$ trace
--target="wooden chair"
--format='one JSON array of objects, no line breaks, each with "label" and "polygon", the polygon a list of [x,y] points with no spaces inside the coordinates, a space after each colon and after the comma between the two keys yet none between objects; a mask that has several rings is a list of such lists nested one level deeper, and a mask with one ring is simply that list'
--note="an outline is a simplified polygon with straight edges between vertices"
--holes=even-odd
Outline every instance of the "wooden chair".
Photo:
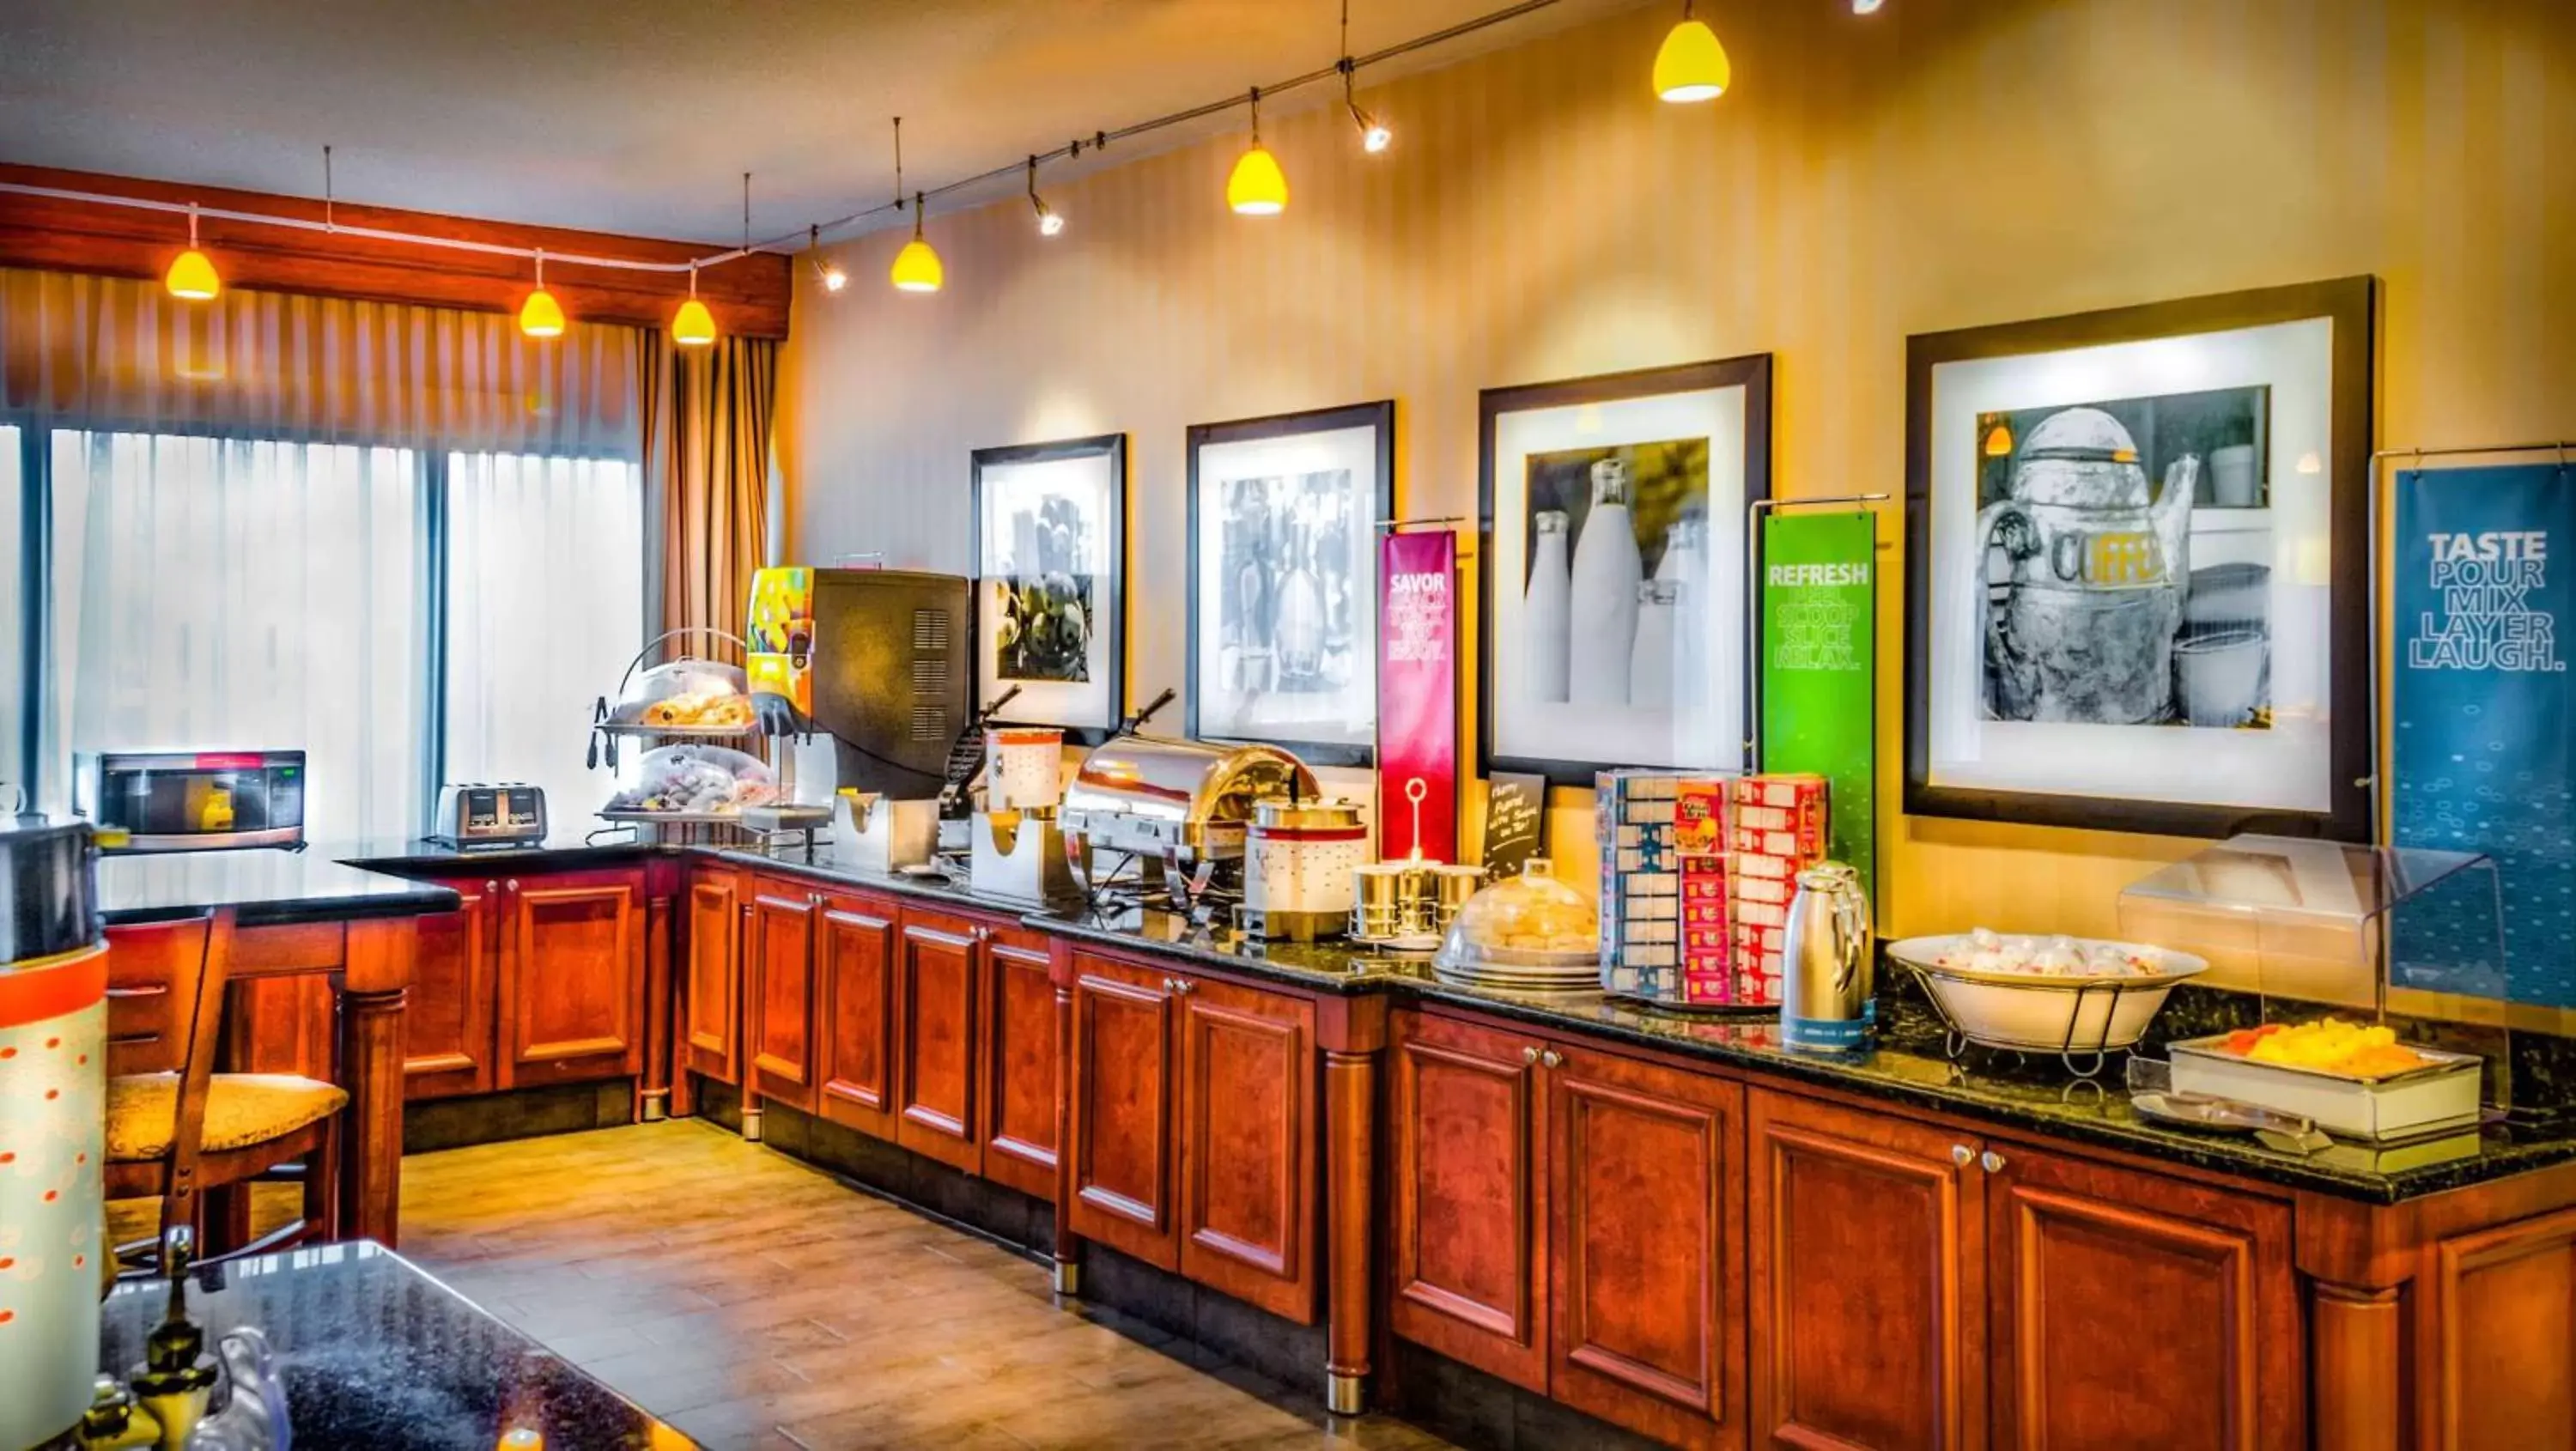
[{"label": "wooden chair", "polygon": [[162,1199],[161,1234],[149,1245],[119,1246],[120,1260],[135,1250],[152,1251],[154,1267],[173,1226],[189,1226],[198,1245],[207,1245],[203,1212],[208,1191],[249,1183],[297,1162],[302,1165],[302,1218],[262,1238],[196,1261],[210,1263],[304,1241],[339,1238],[340,1112],[350,1096],[338,1086],[294,1075],[215,1073],[236,922],[227,907],[207,917],[201,961],[193,983],[173,983],[187,1017],[178,1059],[159,1071],[118,1074],[108,1085],[105,1187],[109,1199],[155,1197]]}]

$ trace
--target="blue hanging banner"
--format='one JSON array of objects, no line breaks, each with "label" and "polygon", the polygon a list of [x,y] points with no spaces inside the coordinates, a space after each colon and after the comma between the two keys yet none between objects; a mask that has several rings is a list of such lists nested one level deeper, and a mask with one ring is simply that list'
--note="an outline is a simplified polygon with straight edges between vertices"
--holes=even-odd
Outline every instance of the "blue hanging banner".
[{"label": "blue hanging banner", "polygon": [[2576,679],[2567,664],[2576,594],[2566,576],[2576,568],[2576,472],[2552,465],[2400,471],[2395,508],[2392,840],[2397,846],[2485,852],[2498,864],[2505,935],[2503,971],[2490,958],[2492,894],[2481,886],[2448,924],[2444,912],[2399,913],[2390,957],[2393,984],[2576,1009],[2576,772],[2571,772],[2571,730],[2576,730]]}]

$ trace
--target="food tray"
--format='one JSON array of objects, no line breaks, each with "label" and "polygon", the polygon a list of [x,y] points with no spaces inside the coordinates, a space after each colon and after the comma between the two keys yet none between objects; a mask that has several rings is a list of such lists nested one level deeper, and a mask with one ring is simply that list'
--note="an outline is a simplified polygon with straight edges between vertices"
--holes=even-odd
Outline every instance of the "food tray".
[{"label": "food tray", "polygon": [[726,726],[650,725],[639,722],[605,721],[595,727],[604,735],[670,740],[693,739],[722,740],[737,740],[761,734],[760,726],[753,724]]},{"label": "food tray", "polygon": [[2306,1117],[2328,1132],[2369,1140],[2382,1140],[2474,1124],[2478,1120],[2482,1061],[2481,1057],[2404,1044],[2431,1061],[2419,1067],[2374,1077],[2340,1073],[2312,1066],[2262,1062],[2225,1049],[2226,1034],[2175,1042],[2169,1046],[2174,1090],[2229,1098]]},{"label": "food tray", "polygon": [[740,811],[724,812],[670,812],[633,809],[603,809],[595,813],[599,819],[613,822],[682,825],[722,824],[739,826],[744,824]]}]

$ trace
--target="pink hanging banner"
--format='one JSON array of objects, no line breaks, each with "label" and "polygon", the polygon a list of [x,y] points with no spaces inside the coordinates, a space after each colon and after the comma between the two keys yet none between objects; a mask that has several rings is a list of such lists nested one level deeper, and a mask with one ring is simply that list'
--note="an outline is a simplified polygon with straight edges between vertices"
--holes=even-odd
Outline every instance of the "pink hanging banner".
[{"label": "pink hanging banner", "polygon": [[1379,838],[1381,857],[1398,860],[1416,854],[1433,863],[1457,861],[1458,727],[1456,536],[1444,530],[1388,534],[1381,543],[1378,640],[1377,761],[1380,787]]}]

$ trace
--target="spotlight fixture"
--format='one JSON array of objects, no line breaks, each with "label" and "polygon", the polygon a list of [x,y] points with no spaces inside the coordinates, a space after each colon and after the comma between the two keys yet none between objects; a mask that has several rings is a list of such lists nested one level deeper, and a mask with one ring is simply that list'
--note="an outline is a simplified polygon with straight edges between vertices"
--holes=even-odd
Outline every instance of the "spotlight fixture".
[{"label": "spotlight fixture", "polygon": [[671,332],[672,340],[679,345],[693,347],[710,345],[716,340],[717,331],[710,311],[697,296],[697,267],[693,264],[689,270],[690,295],[681,305],[674,317]]},{"label": "spotlight fixture", "polygon": [[1275,157],[1261,144],[1258,127],[1259,88],[1250,90],[1251,143],[1232,170],[1226,188],[1227,203],[1236,214],[1252,216],[1273,216],[1283,211],[1288,199],[1288,183]]},{"label": "spotlight fixture", "polygon": [[1851,0],[1852,13],[1865,16],[1877,13],[1883,6],[1885,0]]},{"label": "spotlight fixture", "polygon": [[559,303],[545,288],[543,274],[544,255],[541,248],[535,251],[536,288],[525,300],[519,314],[519,325],[523,334],[531,338],[550,339],[561,336],[566,328],[566,317]]},{"label": "spotlight fixture", "polygon": [[1722,96],[1731,81],[1731,66],[1723,47],[1711,27],[1693,17],[1693,0],[1684,0],[1684,16],[1662,42],[1653,66],[1653,85],[1658,96],[1669,103],[1697,103]]},{"label": "spotlight fixture", "polygon": [[172,296],[189,301],[208,301],[217,297],[221,289],[220,279],[210,259],[198,248],[198,208],[191,202],[188,213],[189,231],[188,247],[172,262],[165,275],[165,288]]},{"label": "spotlight fixture", "polygon": [[[914,237],[899,251],[890,268],[890,281],[895,288],[908,293],[929,294],[938,292],[944,283],[944,268],[937,254],[923,238],[926,195],[916,191],[911,200],[915,224]],[[900,116],[893,121],[897,194],[895,204],[899,210],[906,205],[902,189],[902,168],[900,138]]]},{"label": "spotlight fixture", "polygon": [[837,263],[820,256],[819,225],[809,226],[809,250],[818,254],[813,265],[818,280],[827,293],[838,294],[848,285],[848,275]]},{"label": "spotlight fixture", "polygon": [[1051,237],[1064,231],[1065,221],[1061,214],[1054,211],[1038,194],[1035,184],[1038,164],[1036,156],[1030,155],[1027,165],[1027,191],[1035,213],[1038,231],[1042,236]]},{"label": "spotlight fixture", "polygon": [[1355,62],[1346,54],[1339,63],[1345,84],[1345,107],[1360,135],[1363,150],[1372,155],[1384,153],[1392,143],[1392,132],[1369,112],[1357,104],[1354,93]]}]

